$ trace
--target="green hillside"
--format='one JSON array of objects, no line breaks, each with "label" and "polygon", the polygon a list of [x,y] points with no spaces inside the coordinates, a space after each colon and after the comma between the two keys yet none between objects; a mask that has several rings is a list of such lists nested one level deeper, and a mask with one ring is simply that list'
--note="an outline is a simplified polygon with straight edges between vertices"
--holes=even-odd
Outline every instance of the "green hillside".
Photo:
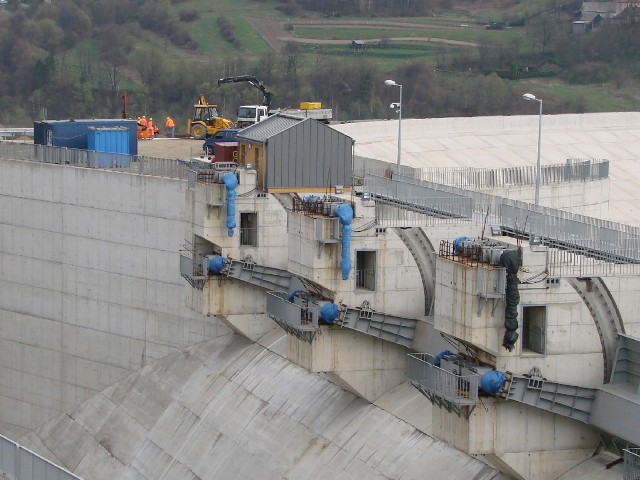
[{"label": "green hillside", "polygon": [[[12,0],[0,8],[0,45],[3,67],[0,71],[0,124],[27,125],[46,114],[47,118],[96,117],[119,116],[122,110],[122,92],[129,91],[128,113],[186,118],[200,93],[217,103],[226,116],[233,117],[237,105],[262,101],[260,92],[246,84],[217,86],[217,78],[254,73],[274,94],[273,106],[293,106],[302,101],[319,101],[337,111],[339,120],[392,117],[396,114],[387,107],[398,91],[384,87],[384,79],[392,78],[403,85],[403,115],[418,117],[531,113],[531,105],[521,100],[522,93],[529,91],[544,99],[547,113],[636,110],[640,95],[639,22],[604,22],[588,35],[572,35],[572,22],[581,3],[494,0],[421,2],[414,0],[331,1],[185,0],[62,0],[50,3]],[[353,40],[364,41],[354,48]]]}]

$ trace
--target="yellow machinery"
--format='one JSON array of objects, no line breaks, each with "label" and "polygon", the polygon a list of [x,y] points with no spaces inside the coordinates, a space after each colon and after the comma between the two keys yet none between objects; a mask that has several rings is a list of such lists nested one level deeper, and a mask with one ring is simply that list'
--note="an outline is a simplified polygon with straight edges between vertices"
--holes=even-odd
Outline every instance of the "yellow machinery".
[{"label": "yellow machinery", "polygon": [[204,95],[200,95],[198,101],[194,106],[192,118],[187,121],[187,132],[196,139],[203,139],[214,134],[219,130],[224,129],[233,128],[234,124],[231,120],[218,116],[217,105],[208,104]]}]

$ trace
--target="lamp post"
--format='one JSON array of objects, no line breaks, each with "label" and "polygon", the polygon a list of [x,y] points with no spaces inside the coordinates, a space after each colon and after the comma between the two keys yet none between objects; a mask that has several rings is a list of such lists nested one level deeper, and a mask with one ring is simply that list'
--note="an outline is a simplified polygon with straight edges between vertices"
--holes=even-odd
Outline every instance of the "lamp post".
[{"label": "lamp post", "polygon": [[528,93],[523,94],[523,98],[528,101],[535,101],[539,102],[539,114],[538,137],[537,157],[536,172],[535,199],[535,206],[539,205],[540,184],[541,178],[541,164],[540,160],[541,148],[541,132],[542,110],[542,99],[536,98],[534,94]]},{"label": "lamp post", "polygon": [[400,174],[401,154],[401,131],[402,109],[402,85],[397,83],[393,80],[386,80],[385,83],[388,86],[395,86],[399,87],[399,102],[390,104],[390,108],[398,108],[399,120],[398,133],[398,137],[397,168],[397,173]]}]

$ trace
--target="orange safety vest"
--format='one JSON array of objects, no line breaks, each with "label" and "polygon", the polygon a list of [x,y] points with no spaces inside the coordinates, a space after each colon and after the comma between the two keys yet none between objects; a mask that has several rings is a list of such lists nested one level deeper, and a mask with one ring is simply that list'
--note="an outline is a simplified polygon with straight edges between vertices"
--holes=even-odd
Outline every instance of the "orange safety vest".
[{"label": "orange safety vest", "polygon": [[147,124],[147,119],[144,117],[142,117],[139,122],[141,126],[146,127],[147,127],[148,123]]},{"label": "orange safety vest", "polygon": [[175,123],[174,122],[171,118],[167,118],[165,125],[168,128],[173,128],[175,127]]}]

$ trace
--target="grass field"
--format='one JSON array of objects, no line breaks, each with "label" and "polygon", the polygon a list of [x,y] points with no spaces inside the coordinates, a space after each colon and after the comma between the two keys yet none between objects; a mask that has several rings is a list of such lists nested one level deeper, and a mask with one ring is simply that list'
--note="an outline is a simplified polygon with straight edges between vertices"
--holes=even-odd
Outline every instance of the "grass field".
[{"label": "grass field", "polygon": [[[257,60],[260,55],[271,50],[269,44],[250,24],[246,17],[279,19],[281,23],[279,31],[272,34],[281,38],[290,36],[308,43],[300,43],[303,58],[300,65],[313,65],[313,59],[320,55],[347,60],[362,59],[371,62],[384,72],[391,73],[400,66],[419,60],[436,65],[444,59],[445,63],[455,57],[478,58],[479,50],[477,46],[451,45],[442,42],[468,42],[474,44],[518,48],[520,53],[529,53],[538,49],[536,36],[528,36],[525,28],[510,28],[500,31],[486,30],[483,25],[492,21],[515,20],[522,17],[533,18],[536,14],[534,4],[512,0],[503,0],[473,14],[462,11],[452,11],[432,16],[415,18],[390,18],[350,17],[326,19],[316,14],[306,13],[304,18],[288,18],[274,8],[280,4],[274,1],[260,2],[249,0],[188,0],[174,5],[176,17],[181,9],[197,9],[201,15],[200,19],[185,26],[198,44],[198,52],[194,52],[195,56],[201,55],[210,58],[242,58],[249,64]],[[568,85],[558,78],[520,80],[524,88],[536,88],[539,95],[547,96],[565,104],[584,106],[585,111],[620,111],[631,110],[640,91],[619,89],[612,85]],[[232,44],[222,37],[217,21],[223,14],[234,26],[239,44]],[[350,47],[350,40],[385,40],[385,48],[369,48],[355,53]],[[326,40],[345,42],[337,45],[326,44]],[[292,30],[284,29],[285,23],[294,26]]]}]

